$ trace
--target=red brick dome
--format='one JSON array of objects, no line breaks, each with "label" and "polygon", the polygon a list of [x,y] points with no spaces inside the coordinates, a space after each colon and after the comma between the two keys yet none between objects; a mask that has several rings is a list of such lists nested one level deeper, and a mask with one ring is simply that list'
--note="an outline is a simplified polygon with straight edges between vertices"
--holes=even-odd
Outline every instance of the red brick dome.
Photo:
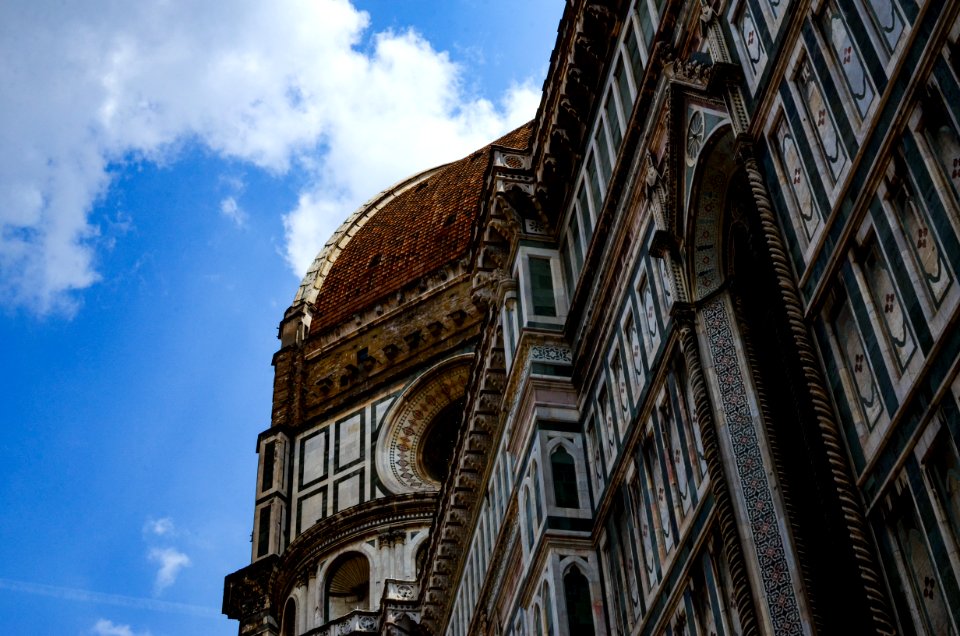
[{"label": "red brick dome", "polygon": [[315,309],[310,331],[316,332],[341,322],[352,314],[397,291],[406,284],[462,256],[467,251],[472,225],[479,212],[484,177],[491,159],[491,145],[526,149],[532,125],[528,123],[464,158],[423,172],[401,182],[371,199],[346,220],[319,254],[302,282],[296,299],[311,302]]}]

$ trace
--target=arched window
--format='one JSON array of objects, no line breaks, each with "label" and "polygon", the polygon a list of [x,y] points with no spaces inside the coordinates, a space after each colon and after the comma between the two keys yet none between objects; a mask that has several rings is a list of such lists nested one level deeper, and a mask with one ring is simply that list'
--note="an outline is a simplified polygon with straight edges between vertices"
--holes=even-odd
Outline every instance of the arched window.
[{"label": "arched window", "polygon": [[525,491],[526,494],[525,499],[525,508],[526,526],[528,541],[528,547],[532,549],[534,541],[534,530],[532,506],[529,487]]},{"label": "arched window", "polygon": [[331,566],[328,572],[325,588],[326,608],[326,620],[330,621],[343,616],[357,609],[364,610],[369,609],[370,583],[370,571],[368,559],[360,552],[350,552],[340,556]]},{"label": "arched window", "polygon": [[536,506],[536,522],[539,524],[543,518],[542,506],[541,505],[541,499],[540,478],[537,463],[533,461],[532,468],[534,497]]},{"label": "arched window", "polygon": [[296,625],[296,604],[295,599],[291,598],[287,600],[284,610],[281,625],[280,636],[297,636]]},{"label": "arched window", "polygon": [[554,636],[553,620],[553,605],[551,595],[550,584],[544,581],[541,594],[543,603],[545,633],[549,636]]},{"label": "arched window", "polygon": [[416,577],[419,581],[423,573],[424,566],[428,557],[429,539],[425,539],[418,548],[415,559]]},{"label": "arched window", "polygon": [[590,593],[589,582],[576,565],[572,565],[568,570],[563,579],[564,591],[568,622],[568,633],[586,636],[593,636],[595,632],[592,617],[592,603]]},{"label": "arched window", "polygon": [[543,629],[543,626],[540,608],[538,606],[534,606],[535,626],[534,632],[536,636],[545,636]]},{"label": "arched window", "polygon": [[569,508],[579,508],[579,502],[576,469],[573,457],[569,453],[564,446],[560,445],[555,448],[550,457],[553,480],[553,485],[555,502],[558,507]]}]

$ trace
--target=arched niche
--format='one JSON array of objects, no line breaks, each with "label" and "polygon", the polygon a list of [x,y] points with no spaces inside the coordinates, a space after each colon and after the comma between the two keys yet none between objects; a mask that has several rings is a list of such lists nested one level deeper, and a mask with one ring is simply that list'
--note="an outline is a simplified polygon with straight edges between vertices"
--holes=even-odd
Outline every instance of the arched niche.
[{"label": "arched niche", "polygon": [[703,145],[703,150],[698,153],[697,169],[694,175],[690,200],[688,243],[692,248],[688,253],[688,279],[692,284],[692,298],[697,301],[704,299],[719,288],[724,281],[726,272],[724,247],[727,231],[725,224],[731,183],[737,173],[737,167],[734,157],[733,136],[729,124],[716,129]]},{"label": "arched niche", "polygon": [[370,564],[367,556],[359,552],[352,551],[340,555],[331,565],[327,571],[324,585],[325,607],[325,615],[328,622],[341,617],[355,610],[369,610],[371,593],[370,582]]},{"label": "arched niche", "polygon": [[289,598],[285,604],[281,624],[280,636],[296,636],[297,634],[296,616],[297,612],[296,602],[294,598]]},{"label": "arched niche", "polygon": [[426,371],[399,396],[386,417],[377,441],[375,464],[383,486],[393,494],[439,490],[448,468],[463,412],[463,402],[473,357],[466,354],[441,363]]}]

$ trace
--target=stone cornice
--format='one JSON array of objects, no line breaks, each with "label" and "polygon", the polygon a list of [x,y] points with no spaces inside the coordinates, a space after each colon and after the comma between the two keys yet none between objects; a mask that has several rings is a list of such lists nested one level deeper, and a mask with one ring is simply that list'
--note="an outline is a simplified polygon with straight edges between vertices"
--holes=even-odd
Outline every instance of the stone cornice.
[{"label": "stone cornice", "polygon": [[355,506],[319,521],[297,537],[280,556],[269,580],[269,592],[277,606],[295,582],[315,568],[319,559],[342,544],[348,543],[368,534],[382,533],[385,529],[415,525],[425,525],[432,522],[437,508],[438,498],[435,493],[421,492],[376,499]]},{"label": "stone cornice", "polygon": [[555,226],[574,181],[575,172],[580,162],[589,124],[597,107],[602,82],[606,75],[605,71],[618,40],[622,15],[626,7],[626,0],[580,0],[567,6],[558,31],[558,40],[552,57],[532,145],[533,155],[533,171],[537,181],[536,200],[538,209],[546,222]]}]

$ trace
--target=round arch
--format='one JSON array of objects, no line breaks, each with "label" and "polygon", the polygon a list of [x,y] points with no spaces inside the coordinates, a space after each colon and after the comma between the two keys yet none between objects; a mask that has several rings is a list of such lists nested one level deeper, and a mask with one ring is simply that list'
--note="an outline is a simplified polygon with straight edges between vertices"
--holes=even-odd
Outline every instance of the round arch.
[{"label": "round arch", "polygon": [[724,225],[730,184],[738,169],[734,156],[734,139],[731,126],[727,124],[718,127],[706,141],[698,159],[693,179],[694,184],[687,217],[687,244],[691,246],[687,260],[688,278],[691,284],[691,295],[694,300],[701,300],[719,288],[725,279],[723,246],[725,240]]},{"label": "round arch", "polygon": [[386,416],[376,446],[376,469],[384,487],[394,494],[439,490],[443,475],[440,471],[449,459],[444,453],[452,450],[462,410],[462,405],[473,359],[473,354],[464,354],[438,364],[425,372],[403,391]]},{"label": "round arch", "polygon": [[369,609],[371,594],[371,574],[370,561],[366,555],[357,551],[349,551],[337,556],[327,570],[323,585],[325,618],[328,622],[341,617],[356,609]]}]

